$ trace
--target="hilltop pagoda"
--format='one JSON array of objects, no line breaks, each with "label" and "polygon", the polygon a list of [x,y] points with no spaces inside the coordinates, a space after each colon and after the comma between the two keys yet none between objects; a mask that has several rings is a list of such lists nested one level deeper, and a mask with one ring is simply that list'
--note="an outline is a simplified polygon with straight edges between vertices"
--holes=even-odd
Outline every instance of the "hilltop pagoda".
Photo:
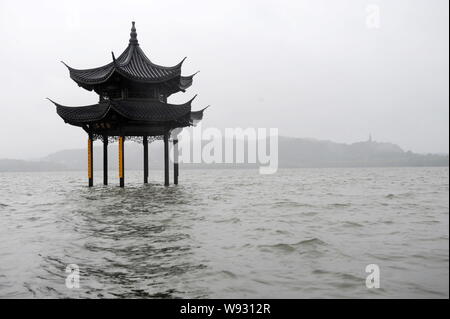
[{"label": "hilltop pagoda", "polygon": [[[166,102],[169,96],[178,92],[183,92],[192,85],[194,74],[187,76],[181,75],[181,68],[185,58],[175,66],[167,67],[155,64],[146,56],[138,43],[135,23],[133,21],[128,45],[124,52],[117,57],[112,52],[112,62],[96,68],[86,69],[75,69],[65,64],[70,73],[70,77],[81,87],[87,90],[96,92],[99,96],[99,100],[97,104],[73,107],[65,106],[52,101],[56,106],[57,114],[68,124],[80,127],[88,134],[88,185],[93,187],[93,141],[98,139],[103,141],[103,184],[108,185],[108,143],[118,140],[119,148],[119,170],[120,186],[124,188],[124,143],[127,139],[143,142],[144,172],[144,183],[148,183],[148,143],[156,139],[164,139],[164,185],[169,186],[169,140],[171,132],[176,133],[202,119],[204,109],[197,111],[191,111],[191,104],[195,97],[183,104],[176,105]],[[178,140],[175,134],[171,134],[174,148],[174,184],[178,184]]]}]

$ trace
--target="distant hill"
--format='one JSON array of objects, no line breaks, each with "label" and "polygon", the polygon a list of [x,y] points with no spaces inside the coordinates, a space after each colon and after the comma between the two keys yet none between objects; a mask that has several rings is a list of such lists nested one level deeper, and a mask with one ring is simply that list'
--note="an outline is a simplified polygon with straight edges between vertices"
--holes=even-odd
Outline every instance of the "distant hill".
[{"label": "distant hill", "polygon": [[[348,144],[301,138],[279,137],[279,168],[313,167],[378,167],[401,166],[449,166],[449,155],[430,154],[425,155],[404,151],[396,144],[370,141]],[[53,153],[37,161],[28,161],[8,159],[0,159],[0,171],[45,171],[68,170],[85,170],[87,157],[85,149],[72,149]],[[126,169],[142,169],[142,145],[130,142],[125,144],[125,163]],[[163,144],[158,141],[151,144],[149,148],[150,168],[163,168]],[[256,164],[180,164],[185,168],[241,168],[256,167]],[[117,167],[117,144],[110,144],[109,149],[109,165],[110,169]],[[102,169],[102,147],[97,145],[94,149],[94,169]]]},{"label": "distant hill", "polygon": [[397,145],[390,143],[384,143],[369,141],[350,144],[338,143],[327,141],[322,141],[309,139],[280,137],[279,142],[279,151],[280,167],[344,167],[411,166],[449,166],[449,155],[444,155],[428,154],[426,155],[406,152]]},{"label": "distant hill", "polygon": [[67,166],[59,163],[44,161],[30,161],[10,159],[0,159],[0,172],[5,171],[57,171],[66,170]]}]

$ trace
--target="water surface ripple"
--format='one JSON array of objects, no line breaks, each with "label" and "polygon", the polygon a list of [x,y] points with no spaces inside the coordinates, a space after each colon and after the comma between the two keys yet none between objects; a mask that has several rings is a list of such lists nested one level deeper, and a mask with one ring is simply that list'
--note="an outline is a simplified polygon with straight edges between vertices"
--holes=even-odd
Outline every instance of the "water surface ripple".
[{"label": "water surface ripple", "polygon": [[[414,297],[449,298],[449,168],[359,168],[355,169],[280,169],[276,175],[260,175],[254,170],[181,170],[180,186],[161,187],[162,171],[151,171],[152,183],[143,186],[141,171],[127,171],[126,189],[120,189],[115,178],[108,187],[101,186],[101,173],[96,171],[96,187],[87,188],[84,172],[33,173],[0,173],[0,298],[38,297],[43,298],[114,298],[119,297],[146,298],[349,298]],[[365,266],[376,263],[381,269],[381,288],[368,290],[365,285]],[[67,264],[77,264],[80,269],[80,289],[68,289],[65,285]]]}]

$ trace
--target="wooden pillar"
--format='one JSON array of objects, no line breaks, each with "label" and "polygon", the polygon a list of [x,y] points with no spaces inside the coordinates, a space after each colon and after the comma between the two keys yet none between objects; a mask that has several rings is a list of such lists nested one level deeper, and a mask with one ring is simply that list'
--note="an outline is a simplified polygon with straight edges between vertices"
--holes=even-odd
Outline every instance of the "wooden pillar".
[{"label": "wooden pillar", "polygon": [[169,140],[168,142],[169,137],[169,133],[165,133],[164,136],[164,184],[165,186],[169,186]]},{"label": "wooden pillar", "polygon": [[104,135],[103,138],[103,184],[106,185],[108,184],[108,136]]},{"label": "wooden pillar", "polygon": [[124,164],[124,141],[125,137],[124,136],[120,136],[119,139],[119,171],[120,187],[124,187],[124,169],[125,171]]},{"label": "wooden pillar", "polygon": [[143,159],[144,177],[144,182],[145,184],[148,183],[148,144],[148,138],[147,136],[143,136]]},{"label": "wooden pillar", "polygon": [[92,134],[89,133],[88,140],[88,186],[91,187],[93,186],[93,139]]},{"label": "wooden pillar", "polygon": [[173,140],[174,154],[174,184],[177,185],[178,185],[179,166],[178,157],[179,157],[178,146],[178,140],[176,139]]}]

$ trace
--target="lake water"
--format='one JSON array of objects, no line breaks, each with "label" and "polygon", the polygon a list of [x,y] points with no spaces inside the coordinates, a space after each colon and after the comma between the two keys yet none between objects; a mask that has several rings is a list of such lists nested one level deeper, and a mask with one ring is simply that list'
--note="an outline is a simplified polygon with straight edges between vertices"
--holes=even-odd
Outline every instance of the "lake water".
[{"label": "lake water", "polygon": [[[275,175],[259,175],[256,170],[181,170],[179,186],[162,187],[162,171],[150,171],[151,184],[143,185],[141,171],[126,171],[126,189],[119,189],[115,171],[110,173],[111,185],[103,187],[100,172],[96,172],[95,188],[87,188],[86,172],[18,173],[0,173],[0,298],[59,298],[63,297],[110,298],[122,297],[207,298],[387,298],[400,297],[449,298],[449,173],[448,168],[357,168],[353,169],[281,169]],[[68,289],[65,284],[67,264],[77,264],[80,271],[80,288]],[[380,271],[380,289],[366,289],[367,264],[378,264]]]}]

